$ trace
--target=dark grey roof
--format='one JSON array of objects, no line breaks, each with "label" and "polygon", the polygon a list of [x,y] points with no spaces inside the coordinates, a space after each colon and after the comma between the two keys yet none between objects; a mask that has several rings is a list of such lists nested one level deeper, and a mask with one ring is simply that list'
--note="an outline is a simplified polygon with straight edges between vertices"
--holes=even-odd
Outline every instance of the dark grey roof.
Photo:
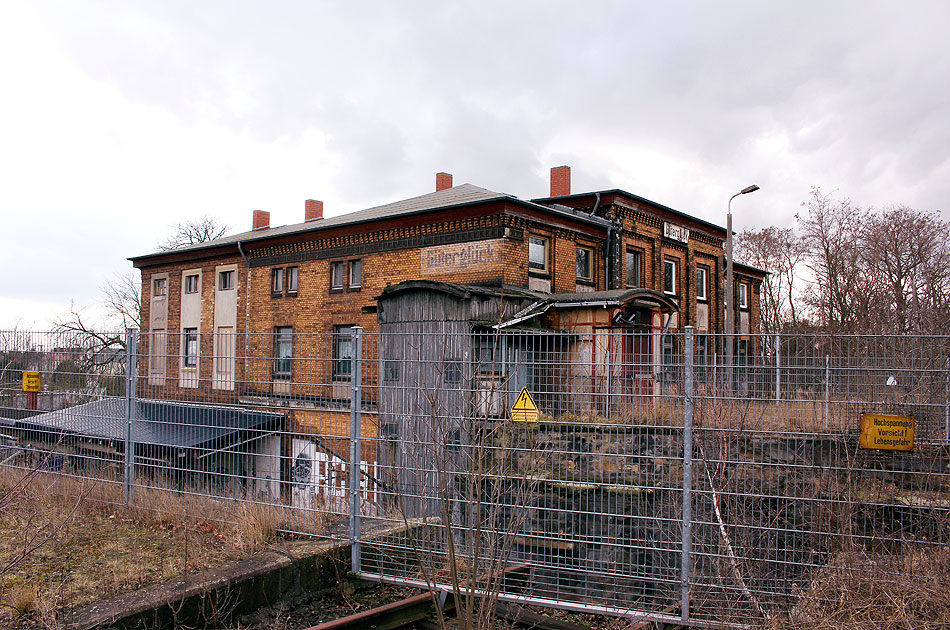
[{"label": "dark grey roof", "polygon": [[498,200],[508,200],[527,206],[535,206],[541,210],[567,216],[593,224],[605,226],[610,224],[606,220],[569,209],[555,209],[520,199],[512,195],[492,191],[466,183],[455,187],[363,210],[323,219],[265,229],[249,231],[175,249],[129,258],[133,261],[167,254],[192,251],[255,241],[274,237],[320,230],[339,226],[363,223],[381,219]]},{"label": "dark grey roof", "polygon": [[[205,447],[225,441],[237,431],[264,430],[279,428],[284,418],[283,414],[248,410],[234,407],[193,405],[150,400],[135,400],[133,404],[132,441],[138,444],[180,448]],[[18,420],[7,420],[3,423],[12,428],[50,434],[55,439],[60,435],[93,439],[124,441],[126,432],[126,400],[119,398],[108,398]]]},{"label": "dark grey roof", "polygon": [[734,262],[734,268],[736,272],[740,272],[744,271],[751,272],[755,274],[760,274],[763,276],[772,275],[772,272],[767,271],[750,265],[738,262]]}]

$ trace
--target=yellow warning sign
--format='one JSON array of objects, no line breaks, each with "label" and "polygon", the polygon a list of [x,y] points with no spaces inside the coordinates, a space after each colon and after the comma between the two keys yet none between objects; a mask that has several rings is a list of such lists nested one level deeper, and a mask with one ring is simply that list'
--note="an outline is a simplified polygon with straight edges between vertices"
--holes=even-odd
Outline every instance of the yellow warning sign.
[{"label": "yellow warning sign", "polygon": [[912,450],[914,445],[914,418],[909,416],[903,416],[887,414],[861,414],[859,448],[866,449],[907,451]]},{"label": "yellow warning sign", "polygon": [[40,373],[35,371],[24,371],[22,374],[22,391],[27,392],[39,392],[41,388],[41,380]]},{"label": "yellow warning sign", "polygon": [[511,409],[511,419],[516,422],[538,422],[540,417],[540,412],[535,402],[525,386],[523,388]]}]

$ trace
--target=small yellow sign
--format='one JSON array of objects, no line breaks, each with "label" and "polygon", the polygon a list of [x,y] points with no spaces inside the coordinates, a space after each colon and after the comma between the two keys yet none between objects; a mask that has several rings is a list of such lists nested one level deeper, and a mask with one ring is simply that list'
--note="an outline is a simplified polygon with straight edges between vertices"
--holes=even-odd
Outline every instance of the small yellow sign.
[{"label": "small yellow sign", "polygon": [[538,422],[540,418],[540,412],[535,402],[525,386],[521,392],[511,409],[511,419],[516,422]]},{"label": "small yellow sign", "polygon": [[909,416],[903,416],[888,414],[861,414],[859,448],[866,449],[906,451],[912,450],[914,445],[914,418]]},{"label": "small yellow sign", "polygon": [[35,371],[24,371],[22,374],[22,391],[27,392],[39,392],[41,388],[41,380],[40,373]]}]

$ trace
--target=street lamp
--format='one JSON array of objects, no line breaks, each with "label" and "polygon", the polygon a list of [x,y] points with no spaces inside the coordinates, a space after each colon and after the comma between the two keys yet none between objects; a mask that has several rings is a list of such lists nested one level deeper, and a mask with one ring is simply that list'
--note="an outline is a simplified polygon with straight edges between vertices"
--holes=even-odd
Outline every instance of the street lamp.
[{"label": "street lamp", "polygon": [[727,206],[726,267],[726,285],[724,302],[726,310],[725,326],[726,342],[726,364],[728,372],[728,386],[731,390],[734,347],[734,335],[735,331],[733,299],[734,293],[733,246],[733,238],[731,204],[732,200],[741,195],[748,194],[759,190],[758,186],[753,184],[745,188],[730,197]]}]

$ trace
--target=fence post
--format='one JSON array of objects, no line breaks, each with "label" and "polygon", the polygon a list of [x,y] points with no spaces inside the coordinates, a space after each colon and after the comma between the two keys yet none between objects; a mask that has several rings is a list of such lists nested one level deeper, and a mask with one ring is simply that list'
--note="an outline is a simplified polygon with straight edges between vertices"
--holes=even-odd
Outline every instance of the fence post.
[{"label": "fence post", "polygon": [[691,499],[692,487],[693,414],[694,378],[694,328],[688,325],[685,329],[684,359],[683,463],[682,530],[681,581],[681,618],[684,624],[689,621],[689,592],[692,539],[691,523],[692,517],[692,503]]},{"label": "fence post", "polygon": [[781,399],[781,339],[780,334],[776,333],[775,336],[775,363],[776,367],[775,390],[775,400],[778,401]]},{"label": "fence post", "polygon": [[361,457],[361,387],[362,327],[356,326],[352,328],[351,387],[351,397],[350,462],[349,481],[350,499],[351,571],[355,574],[359,574],[361,567],[361,557],[360,540],[361,536],[360,515]]},{"label": "fence post", "polygon": [[830,356],[825,354],[824,403],[824,418],[826,429],[831,430],[831,377]]},{"label": "fence post", "polygon": [[133,431],[134,409],[136,389],[138,343],[138,330],[129,327],[126,331],[125,339],[126,347],[126,423],[124,453],[124,481],[125,501],[127,506],[133,502],[134,496],[134,444],[132,440]]}]

